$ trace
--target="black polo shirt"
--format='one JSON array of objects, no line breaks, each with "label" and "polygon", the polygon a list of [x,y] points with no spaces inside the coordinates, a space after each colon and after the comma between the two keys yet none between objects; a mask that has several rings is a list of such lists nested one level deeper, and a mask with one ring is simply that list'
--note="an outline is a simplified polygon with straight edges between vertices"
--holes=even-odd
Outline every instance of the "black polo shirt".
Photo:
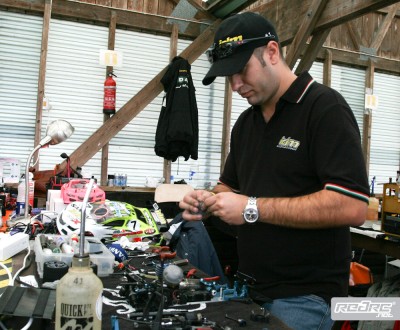
[{"label": "black polo shirt", "polygon": [[[240,115],[232,130],[231,139],[231,148],[220,181],[239,193],[250,196],[261,197],[292,197],[306,195],[324,189],[330,189],[368,202],[369,188],[365,165],[361,148],[359,128],[351,109],[342,96],[332,89],[318,83],[307,72],[300,75],[281,98],[276,106],[276,111],[268,123],[264,121],[260,108],[256,106],[249,108]],[[347,295],[349,264],[351,257],[350,233],[348,227],[310,230],[289,228],[263,223],[256,224],[239,226],[238,235],[239,271],[256,278],[258,291],[271,298],[277,298],[308,294],[317,294],[330,302],[330,297]]]}]

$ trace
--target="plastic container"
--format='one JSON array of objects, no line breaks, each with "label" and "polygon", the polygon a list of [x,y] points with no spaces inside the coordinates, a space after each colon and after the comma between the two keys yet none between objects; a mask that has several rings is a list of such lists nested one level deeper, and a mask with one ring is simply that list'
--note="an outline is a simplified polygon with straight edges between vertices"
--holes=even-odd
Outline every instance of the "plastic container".
[{"label": "plastic container", "polygon": [[[113,273],[114,263],[115,257],[101,241],[93,237],[85,237],[85,252],[89,252],[90,260],[97,265],[97,275],[101,277],[106,276]],[[44,263],[48,261],[62,261],[71,266],[72,259],[74,254],[80,251],[74,251],[74,253],[49,253],[44,252],[40,241],[40,236],[36,236],[34,244],[34,248],[36,259],[38,275],[43,278]],[[59,237],[63,238],[69,245],[74,246],[74,245],[69,236],[57,235],[46,235],[46,236],[55,240]]]}]

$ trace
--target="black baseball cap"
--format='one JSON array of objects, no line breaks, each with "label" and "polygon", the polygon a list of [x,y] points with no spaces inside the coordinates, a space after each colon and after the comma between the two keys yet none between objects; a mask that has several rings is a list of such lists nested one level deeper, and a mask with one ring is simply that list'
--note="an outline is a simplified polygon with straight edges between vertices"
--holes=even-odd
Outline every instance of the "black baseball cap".
[{"label": "black baseball cap", "polygon": [[275,29],[271,22],[262,16],[252,12],[245,12],[229,17],[223,21],[217,30],[214,39],[214,44],[207,52],[208,57],[212,65],[210,69],[202,81],[204,85],[208,85],[212,83],[217,76],[230,76],[241,71],[250,58],[255,48],[266,45],[268,41],[273,40],[278,42],[278,37]]}]

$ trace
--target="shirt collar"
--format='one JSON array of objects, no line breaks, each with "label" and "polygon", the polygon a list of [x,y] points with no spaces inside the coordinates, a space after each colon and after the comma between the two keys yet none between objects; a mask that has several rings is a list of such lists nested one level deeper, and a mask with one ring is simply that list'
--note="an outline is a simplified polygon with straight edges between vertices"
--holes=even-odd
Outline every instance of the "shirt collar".
[{"label": "shirt collar", "polygon": [[302,73],[301,73],[291,85],[287,91],[282,95],[281,99],[291,103],[300,103],[303,98],[306,94],[310,87],[315,81],[307,71]]}]

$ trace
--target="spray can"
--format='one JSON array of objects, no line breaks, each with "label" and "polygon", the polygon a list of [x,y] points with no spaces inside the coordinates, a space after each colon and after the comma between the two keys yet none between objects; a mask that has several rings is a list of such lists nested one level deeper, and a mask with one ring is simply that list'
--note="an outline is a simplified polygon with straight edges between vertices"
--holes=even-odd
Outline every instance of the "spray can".
[{"label": "spray can", "polygon": [[103,285],[100,279],[94,274],[90,264],[90,259],[88,254],[74,254],[72,261],[72,267],[69,268],[68,273],[63,276],[57,286],[56,291],[56,311],[55,318],[56,320],[55,329],[58,330],[70,328],[79,329],[86,329],[101,330],[102,296]]},{"label": "spray can", "polygon": [[[26,208],[25,201],[25,184],[26,186],[25,180],[26,180],[25,176],[23,176],[18,186],[17,204],[16,207],[16,215],[23,215],[25,212],[25,206]],[[29,186],[28,184],[29,189],[28,193],[29,197],[29,204],[33,209],[34,203],[34,186],[33,175],[30,171],[29,174]]]}]

